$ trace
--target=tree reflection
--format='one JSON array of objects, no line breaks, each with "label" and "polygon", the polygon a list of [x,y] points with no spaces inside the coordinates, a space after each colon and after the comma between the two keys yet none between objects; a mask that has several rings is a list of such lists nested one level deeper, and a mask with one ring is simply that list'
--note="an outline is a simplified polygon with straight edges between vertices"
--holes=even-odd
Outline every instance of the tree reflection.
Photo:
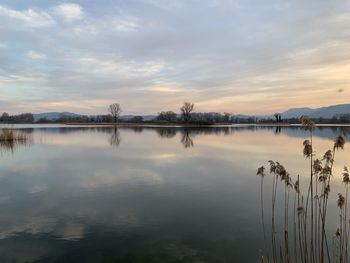
[{"label": "tree reflection", "polygon": [[160,137],[165,138],[172,138],[176,136],[176,129],[172,127],[162,127],[157,129],[156,130],[156,131]]},{"label": "tree reflection", "polygon": [[182,132],[182,135],[181,142],[185,148],[187,148],[194,147],[193,136],[190,129],[185,128]]},{"label": "tree reflection", "polygon": [[194,133],[200,131],[197,129],[188,128],[168,127],[160,127],[155,128],[155,130],[160,137],[170,139],[175,137],[178,131],[180,131],[181,135],[181,142],[185,148],[187,148],[194,147],[193,136],[194,138]]},{"label": "tree reflection", "polygon": [[132,130],[136,133],[142,133],[143,131],[143,127],[139,126],[134,126],[136,127],[131,127]]},{"label": "tree reflection", "polygon": [[119,147],[121,142],[121,138],[120,133],[117,127],[115,127],[112,129],[112,133],[109,139],[109,142],[111,146]]},{"label": "tree reflection", "polygon": [[280,126],[276,126],[275,131],[276,136],[277,135],[281,133],[281,127]]}]

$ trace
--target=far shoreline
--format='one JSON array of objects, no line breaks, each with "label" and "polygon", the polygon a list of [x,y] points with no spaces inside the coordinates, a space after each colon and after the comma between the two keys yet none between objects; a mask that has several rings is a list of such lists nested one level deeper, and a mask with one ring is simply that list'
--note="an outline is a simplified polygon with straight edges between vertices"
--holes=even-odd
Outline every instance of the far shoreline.
[{"label": "far shoreline", "polygon": [[[115,124],[111,123],[56,123],[61,124],[69,126],[108,126],[115,127],[113,126],[122,127],[186,127],[194,127],[198,128],[203,127],[224,127],[247,126],[254,126],[275,127],[289,127],[296,126],[294,127],[302,126],[302,124],[278,123],[227,123],[205,124],[194,124],[172,123],[119,123]],[[330,124],[316,123],[315,125],[319,127],[325,127],[350,126],[350,123]]]},{"label": "far shoreline", "polygon": [[[28,125],[29,126],[33,125],[38,126],[44,126],[46,125],[51,126],[60,125],[70,127],[76,127],[80,126],[91,127],[114,127],[118,128],[139,127],[147,127],[162,128],[160,127],[169,128],[209,128],[242,127],[301,127],[303,124],[295,123],[217,123],[213,124],[177,123],[151,123],[153,122],[135,123],[130,122],[110,123],[107,122],[103,123],[99,123],[77,122],[57,122],[37,123],[0,123],[0,130],[4,126],[19,125],[24,126]],[[350,127],[350,123],[339,123],[335,124],[319,123],[314,124],[318,127]]]}]

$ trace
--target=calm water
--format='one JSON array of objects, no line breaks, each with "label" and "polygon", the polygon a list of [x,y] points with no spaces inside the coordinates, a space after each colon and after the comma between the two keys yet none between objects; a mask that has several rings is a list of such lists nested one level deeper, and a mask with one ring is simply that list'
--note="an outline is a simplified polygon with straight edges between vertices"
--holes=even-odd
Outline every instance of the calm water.
[{"label": "calm water", "polygon": [[[15,145],[11,148],[2,146],[0,150],[0,262],[181,262],[258,262],[259,252],[264,247],[260,217],[260,179],[255,175],[257,167],[264,165],[271,159],[281,161],[293,176],[298,174],[307,177],[308,163],[302,155],[302,142],[308,134],[297,127],[277,129],[273,127],[238,127],[189,129],[177,128],[129,128],[95,127],[39,126],[17,126],[32,139],[24,145]],[[332,144],[333,138],[339,134],[350,132],[350,127],[324,127],[315,131],[315,146],[317,153],[322,155]],[[350,145],[344,151],[337,153],[335,166],[336,184],[332,193],[344,190],[340,180],[342,167],[350,164]],[[331,215],[330,228],[336,228],[336,222]],[[330,214],[336,216],[336,207],[330,207]]]}]

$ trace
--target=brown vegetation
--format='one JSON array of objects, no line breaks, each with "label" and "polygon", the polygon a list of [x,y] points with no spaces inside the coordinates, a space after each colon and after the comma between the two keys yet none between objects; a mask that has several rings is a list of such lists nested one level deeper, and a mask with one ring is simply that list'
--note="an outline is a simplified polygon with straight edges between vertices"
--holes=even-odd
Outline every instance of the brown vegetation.
[{"label": "brown vegetation", "polygon": [[[278,162],[269,160],[269,171],[272,176],[272,192],[271,233],[271,253],[266,249],[264,255],[261,259],[262,262],[331,262],[348,262],[348,255],[349,225],[347,213],[348,191],[348,186],[350,182],[349,172],[347,167],[344,168],[343,177],[342,181],[345,185],[345,196],[339,192],[337,204],[339,208],[339,228],[334,230],[334,238],[327,236],[329,230],[326,223],[329,195],[333,173],[333,166],[337,150],[344,149],[345,140],[342,136],[338,136],[334,141],[333,147],[324,154],[322,159],[317,159],[313,146],[313,132],[315,125],[308,117],[302,118],[302,125],[309,133],[309,138],[303,142],[303,153],[310,163],[310,174],[308,187],[305,192],[301,191],[299,174],[294,181],[283,165]],[[283,231],[277,227],[276,204],[280,187],[282,187],[284,194],[284,202]],[[261,193],[263,190],[263,181],[265,177],[265,167],[261,166],[257,171],[257,175],[261,177]],[[262,218],[264,239],[266,239],[264,220],[264,207],[262,201]],[[294,204],[290,204],[290,195],[294,195]],[[279,233],[284,233],[278,238],[275,236]],[[289,215],[289,211],[293,211],[293,215]]]},{"label": "brown vegetation", "polygon": [[13,152],[16,146],[22,145],[26,145],[32,142],[32,138],[27,134],[24,132],[17,130],[16,130],[9,128],[2,128],[4,129],[0,129],[0,150],[2,149],[9,150]]}]

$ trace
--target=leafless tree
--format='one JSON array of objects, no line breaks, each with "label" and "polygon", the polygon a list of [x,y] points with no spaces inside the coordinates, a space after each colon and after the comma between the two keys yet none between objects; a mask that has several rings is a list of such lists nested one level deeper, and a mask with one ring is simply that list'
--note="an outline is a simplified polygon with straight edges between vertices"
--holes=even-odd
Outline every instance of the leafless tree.
[{"label": "leafless tree", "polygon": [[179,109],[181,110],[184,121],[187,122],[189,121],[191,116],[191,112],[192,112],[194,108],[194,104],[189,102],[184,102],[184,105]]},{"label": "leafless tree", "polygon": [[119,103],[113,103],[115,104],[111,104],[108,108],[108,112],[109,111],[113,118],[115,123],[117,123],[119,118],[122,111],[121,107]]}]

